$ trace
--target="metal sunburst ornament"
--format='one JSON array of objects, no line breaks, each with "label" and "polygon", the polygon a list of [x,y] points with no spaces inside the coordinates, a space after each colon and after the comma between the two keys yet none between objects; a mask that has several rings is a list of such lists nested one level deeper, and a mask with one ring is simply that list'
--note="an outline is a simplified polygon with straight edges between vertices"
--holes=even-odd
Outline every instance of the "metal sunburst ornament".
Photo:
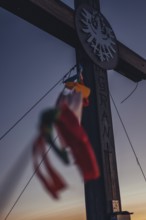
[{"label": "metal sunburst ornament", "polygon": [[78,7],[76,11],[75,21],[77,33],[83,47],[86,52],[93,62],[99,66],[104,69],[112,69],[116,67],[118,60],[118,50],[116,37],[110,25],[106,19],[101,13],[90,6],[83,4]]}]

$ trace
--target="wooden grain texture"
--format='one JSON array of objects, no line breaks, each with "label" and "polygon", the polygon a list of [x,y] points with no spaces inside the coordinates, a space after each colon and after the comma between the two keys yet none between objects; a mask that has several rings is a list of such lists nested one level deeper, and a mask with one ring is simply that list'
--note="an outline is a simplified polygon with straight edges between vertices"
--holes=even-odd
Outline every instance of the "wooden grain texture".
[{"label": "wooden grain texture", "polygon": [[[42,29],[47,32],[64,41],[72,46],[77,48],[80,44],[75,30],[74,19],[74,11],[61,2],[57,0],[5,0],[1,0],[0,6],[10,11]],[[139,81],[146,78],[146,60],[118,41],[119,53],[119,61],[117,67],[114,69],[118,72],[134,81]]]},{"label": "wooden grain texture", "polygon": [[[135,81],[138,81],[146,78],[146,60],[144,59],[140,56],[124,45],[120,42],[118,40],[119,56],[119,64],[115,70],[116,70],[120,73]],[[73,29],[75,29],[74,20],[74,11],[71,9],[62,5],[63,4],[58,4],[58,1],[38,0],[29,0],[32,2],[42,8],[48,13],[52,15],[56,18],[64,23]],[[98,0],[96,4],[94,2],[94,6],[95,8],[98,3],[98,8],[99,6]],[[126,67],[124,67],[124,65],[129,65]],[[86,3],[90,3],[90,0],[89,2]]]},{"label": "wooden grain texture", "polygon": [[[19,16],[45,31],[64,41],[72,46],[77,48],[80,44],[75,30],[74,19],[74,10],[68,7],[61,2],[57,0],[5,0],[1,0],[0,6],[15,14]],[[146,60],[133,51],[128,48],[118,41],[119,55],[119,59],[118,64],[115,70],[123,75],[136,82],[146,78]]]},{"label": "wooden grain texture", "polygon": [[[90,140],[98,162],[100,167],[101,175],[99,179],[89,182],[85,184],[85,194],[86,206],[87,220],[109,220],[111,215],[113,211],[112,201],[114,200],[118,202],[119,206],[119,211],[121,211],[121,204],[118,177],[116,160],[114,139],[111,115],[110,102],[108,84],[107,75],[107,71],[99,67],[90,61],[89,57],[85,53],[81,46],[80,48],[76,48],[76,51],[78,64],[82,64],[84,68],[83,75],[86,85],[91,88],[90,103],[88,107],[84,109],[83,114],[83,118],[82,123],[88,135]],[[98,11],[99,1],[97,0],[75,0],[75,4],[77,8],[81,3],[88,3],[92,6],[96,7]]]},{"label": "wooden grain texture", "polygon": [[[117,172],[115,150],[112,125],[109,95],[107,77],[106,71],[98,67],[87,57],[80,44],[75,30],[74,19],[74,11],[57,0],[6,0],[1,2],[1,6],[51,34],[75,47],[77,52],[77,59],[78,63],[82,63],[84,67],[84,73],[85,83],[91,88],[90,105],[83,111],[83,125],[87,132],[96,155],[101,171],[101,175],[100,179],[89,182],[85,184],[86,206],[88,220],[109,220],[111,212],[113,211],[112,200],[119,201],[120,210],[121,210],[120,197]],[[138,81],[146,77],[146,61],[137,54],[118,41],[119,53],[119,61],[115,70],[135,81]],[[99,0],[76,0],[76,6],[86,2],[99,9]]]},{"label": "wooden grain texture", "polygon": [[65,7],[67,6],[58,1],[52,0],[54,1],[50,0],[31,0],[29,1],[33,3],[34,4],[35,4],[40,7],[48,13],[56,18],[67,25],[68,26],[74,29],[74,15],[73,10],[68,7]]}]

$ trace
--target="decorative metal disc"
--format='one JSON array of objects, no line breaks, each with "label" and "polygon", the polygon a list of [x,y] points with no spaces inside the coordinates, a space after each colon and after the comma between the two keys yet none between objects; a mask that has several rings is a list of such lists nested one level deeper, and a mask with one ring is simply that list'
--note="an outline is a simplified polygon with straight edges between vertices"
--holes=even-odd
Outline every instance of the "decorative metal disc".
[{"label": "decorative metal disc", "polygon": [[77,8],[76,12],[75,21],[77,33],[83,47],[86,52],[93,62],[99,66],[104,69],[113,69],[116,67],[118,59],[118,52],[117,41],[114,33],[110,25],[106,19],[100,12],[89,6],[85,4],[82,4]]}]

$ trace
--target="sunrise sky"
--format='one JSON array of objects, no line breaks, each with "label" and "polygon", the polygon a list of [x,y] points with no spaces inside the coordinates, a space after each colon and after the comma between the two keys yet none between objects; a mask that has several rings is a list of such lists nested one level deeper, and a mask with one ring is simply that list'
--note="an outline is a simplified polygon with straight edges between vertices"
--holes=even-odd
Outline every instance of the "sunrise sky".
[{"label": "sunrise sky", "polygon": [[[0,136],[10,127],[44,94],[76,63],[75,52],[74,48],[48,34],[16,16],[0,8],[0,58],[1,62],[0,67],[0,106],[1,111],[0,118]],[[62,89],[63,85],[59,84],[35,109],[4,138],[0,141],[0,192],[3,191],[3,203],[0,209],[0,219],[4,219],[33,173],[31,157],[31,144],[37,133],[38,118],[41,111],[47,107],[53,106],[59,93]],[[23,194],[7,219],[12,220],[16,219],[23,220],[86,220],[83,182],[75,166],[65,167],[61,162],[57,160],[54,154],[50,151],[49,156],[57,169],[61,172],[68,184],[68,189],[60,194],[60,201],[55,201],[45,192],[37,178],[34,176]],[[122,118],[134,148],[141,164],[146,176],[146,149],[145,145],[146,121],[146,98],[146,81],[139,82],[137,89],[131,97],[122,104],[121,101],[130,94],[135,87],[135,83],[121,75],[113,71],[108,71],[109,88]],[[141,173],[114,107],[112,101],[111,102],[114,132],[118,169],[122,205],[123,211],[135,212],[130,219],[134,220],[146,220],[146,183]],[[115,0],[101,0],[100,3],[102,12],[108,20],[113,28],[118,40],[120,41],[146,59],[146,0],[123,0],[119,1]],[[62,1],[73,7],[73,0],[67,0]],[[23,152],[26,157],[21,157],[22,163],[17,163]],[[16,187],[18,170],[20,179]]]}]

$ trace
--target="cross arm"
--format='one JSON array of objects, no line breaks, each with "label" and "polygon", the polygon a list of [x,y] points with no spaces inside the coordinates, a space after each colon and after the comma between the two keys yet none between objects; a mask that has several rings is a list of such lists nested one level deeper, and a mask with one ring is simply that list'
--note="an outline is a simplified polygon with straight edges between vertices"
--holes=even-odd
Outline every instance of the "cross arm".
[{"label": "cross arm", "polygon": [[126,77],[136,82],[140,81],[141,80],[146,79],[146,60],[136,53],[129,48],[125,46],[125,45],[118,41],[119,55],[119,61],[117,66],[114,70],[120,73]]},{"label": "cross arm", "polygon": [[[58,0],[5,0],[1,0],[0,6],[22,18],[42,29],[47,32],[64,41],[72,46],[77,48],[80,43],[76,34],[74,22],[74,10],[73,10]],[[120,42],[118,40],[119,54],[119,61],[117,66],[115,70],[126,77],[130,78],[134,81],[139,81],[146,78],[146,60],[141,57]]]}]

